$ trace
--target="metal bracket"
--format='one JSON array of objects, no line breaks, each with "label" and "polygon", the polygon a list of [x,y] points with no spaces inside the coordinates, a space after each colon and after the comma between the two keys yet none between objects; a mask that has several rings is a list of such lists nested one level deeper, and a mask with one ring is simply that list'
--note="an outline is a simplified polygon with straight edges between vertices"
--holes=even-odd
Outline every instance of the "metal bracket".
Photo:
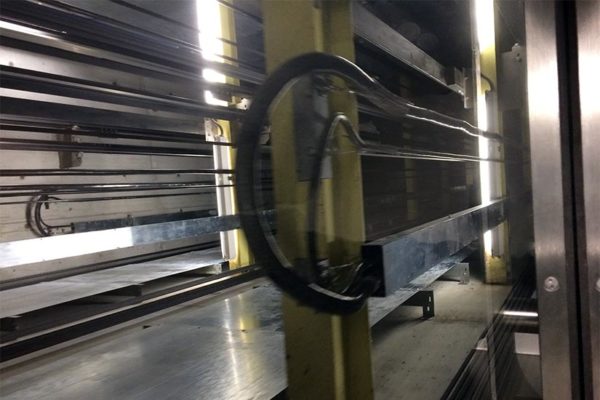
[{"label": "metal bracket", "polygon": [[[81,166],[82,162],[83,152],[77,151],[58,151],[59,163],[59,168],[64,169],[71,168]],[[80,138],[73,135],[73,134],[68,133],[66,134],[61,134],[57,135],[57,140],[67,143],[80,143]],[[73,130],[80,129],[76,126],[73,126]]]},{"label": "metal bracket", "polygon": [[435,313],[434,300],[434,294],[433,290],[423,290],[416,293],[407,300],[401,305],[406,306],[418,306],[422,307],[423,313],[423,318],[428,319],[434,317]]},{"label": "metal bracket", "polygon": [[470,271],[468,263],[458,263],[439,278],[442,280],[458,281],[458,283],[462,285],[470,283]]}]

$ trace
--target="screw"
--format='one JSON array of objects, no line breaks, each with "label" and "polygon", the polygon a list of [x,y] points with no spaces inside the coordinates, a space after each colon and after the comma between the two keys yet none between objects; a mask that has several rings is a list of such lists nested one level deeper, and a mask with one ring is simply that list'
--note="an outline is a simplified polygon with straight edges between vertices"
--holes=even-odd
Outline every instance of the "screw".
[{"label": "screw", "polygon": [[554,292],[558,290],[560,285],[559,286],[559,282],[554,276],[550,276],[545,279],[544,284],[544,289],[548,292]]}]

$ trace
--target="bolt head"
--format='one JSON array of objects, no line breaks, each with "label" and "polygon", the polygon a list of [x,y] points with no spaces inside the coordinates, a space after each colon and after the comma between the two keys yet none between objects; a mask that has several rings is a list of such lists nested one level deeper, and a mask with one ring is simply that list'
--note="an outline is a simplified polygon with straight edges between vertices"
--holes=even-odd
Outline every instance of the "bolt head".
[{"label": "bolt head", "polygon": [[550,276],[545,279],[544,284],[544,290],[548,292],[554,292],[558,290],[559,290],[560,285],[558,279],[552,276]]}]

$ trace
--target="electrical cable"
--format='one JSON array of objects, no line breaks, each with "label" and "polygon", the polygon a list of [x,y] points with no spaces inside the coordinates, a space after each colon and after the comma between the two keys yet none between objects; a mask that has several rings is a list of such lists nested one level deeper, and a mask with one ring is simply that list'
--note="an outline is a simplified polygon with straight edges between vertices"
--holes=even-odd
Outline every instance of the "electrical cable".
[{"label": "electrical cable", "polygon": [[[123,0],[108,0],[114,3],[151,16],[174,24],[183,27],[192,31],[198,34],[202,33],[198,28],[180,21],[173,19],[163,15],[133,4],[127,1]],[[240,47],[236,42],[220,37],[215,37],[215,39],[231,46]],[[259,55],[264,57],[264,53],[260,52],[260,51],[248,48],[244,48],[243,50]],[[231,5],[227,5],[228,7]]]},{"label": "electrical cable", "polygon": [[340,57],[316,53],[312,53],[290,60],[272,74],[258,90],[250,107],[245,115],[239,140],[236,169],[238,172],[236,186],[240,219],[250,245],[259,263],[264,268],[271,279],[283,290],[302,303],[322,311],[338,314],[346,314],[354,312],[361,308],[370,294],[375,290],[375,282],[363,281],[364,285],[352,295],[345,295],[321,286],[317,283],[306,281],[293,271],[293,266],[278,246],[268,222],[258,208],[259,204],[263,204],[261,191],[257,189],[257,182],[255,178],[260,172],[255,161],[260,152],[260,137],[271,104],[280,97],[282,91],[290,87],[299,77],[315,70],[324,70],[350,79],[359,86],[375,88],[376,84],[372,79],[353,64]]},{"label": "electrical cable", "polygon": [[[214,195],[214,191],[209,191],[205,192],[194,192],[174,193],[154,194],[144,195],[122,196],[85,197],[73,198],[63,198],[56,200],[48,200],[45,202],[58,203],[75,203],[88,202],[105,201],[126,200],[139,199],[156,198],[169,197],[186,196],[209,195]],[[37,200],[27,200],[25,201],[18,201],[0,202],[0,206],[5,206],[25,204],[33,204],[43,201]]]},{"label": "electrical cable", "polygon": [[222,185],[217,185],[210,182],[191,182],[187,183],[181,182],[165,182],[161,183],[134,183],[130,184],[126,183],[88,184],[65,184],[61,185],[53,184],[29,185],[6,185],[0,186],[0,198],[11,197],[16,197],[47,194],[80,194],[103,193],[129,192],[144,191],[153,191],[191,189],[218,188],[221,187],[230,187],[234,186],[230,184]]},{"label": "electrical cable", "polygon": [[[184,157],[212,157],[212,149],[208,148],[190,149],[192,148],[174,147],[144,146],[134,145],[124,145],[108,143],[76,142],[44,140],[13,138],[0,138],[0,148],[5,150],[32,151],[59,151],[107,154],[144,155]],[[216,142],[215,145],[221,145],[232,146],[229,143]],[[204,142],[207,145],[213,144]]]},{"label": "electrical cable", "polygon": [[207,141],[204,134],[170,131],[164,131],[114,126],[78,125],[59,124],[50,122],[38,122],[34,123],[0,118],[0,129],[7,132],[38,133],[63,134],[70,134],[78,136],[88,136],[102,138],[120,138],[138,140],[207,144],[233,146],[233,143],[224,143]]},{"label": "electrical cable", "polygon": [[[86,20],[101,21],[109,26],[135,33],[150,38],[154,38],[169,42],[169,47],[176,48],[183,48],[199,54],[205,53],[198,45],[176,38],[128,24],[112,18],[92,12],[65,2],[60,0],[45,0],[41,1],[28,1],[31,3],[56,9],[61,9]],[[240,60],[233,57],[220,54],[213,55],[229,62],[237,63],[240,68],[243,64],[248,68],[258,72],[260,67]]]},{"label": "electrical cable", "polygon": [[[244,117],[241,133],[238,142],[236,190],[241,223],[257,261],[264,267],[269,277],[284,291],[302,303],[319,310],[337,314],[353,313],[362,307],[366,300],[379,286],[377,278],[363,275],[362,271],[370,267],[358,264],[354,278],[341,293],[319,284],[321,269],[317,264],[316,233],[316,207],[323,157],[336,125],[341,123],[354,144],[376,154],[388,156],[415,156],[439,160],[454,160],[458,155],[421,151],[421,155],[398,147],[365,143],[356,132],[346,116],[336,115],[320,139],[313,166],[310,185],[308,235],[312,236],[309,253],[311,268],[315,276],[315,282],[309,282],[294,271],[294,267],[279,248],[270,226],[257,207],[263,203],[261,189],[256,177],[261,175],[256,160],[260,153],[260,135],[267,120],[271,105],[281,98],[283,92],[290,88],[301,77],[311,73],[324,73],[339,77],[346,81],[354,93],[359,93],[384,112],[401,117],[426,118],[429,122],[478,137],[489,134],[465,122],[414,105],[387,90],[354,64],[341,57],[320,53],[309,53],[288,61],[272,73],[258,90],[250,107]],[[483,161],[477,158],[468,161]]]},{"label": "electrical cable", "polygon": [[61,200],[60,198],[49,196],[46,194],[39,194],[41,195],[34,196],[28,203],[26,210],[26,218],[28,226],[37,236],[42,237],[52,236],[54,234],[53,230],[64,228],[72,228],[71,224],[61,225],[49,225],[43,220],[42,213],[42,207],[49,208],[48,200]]},{"label": "electrical cable", "polygon": [[230,169],[195,169],[191,170],[169,169],[150,169],[146,170],[132,169],[0,169],[0,176],[80,176],[113,176],[136,175],[203,175],[226,174],[235,174],[234,170]]}]

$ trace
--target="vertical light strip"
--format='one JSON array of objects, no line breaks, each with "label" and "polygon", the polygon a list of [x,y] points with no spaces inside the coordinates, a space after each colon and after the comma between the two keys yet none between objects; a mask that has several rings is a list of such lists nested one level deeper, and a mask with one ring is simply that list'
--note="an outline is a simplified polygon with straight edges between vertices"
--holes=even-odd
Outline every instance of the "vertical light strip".
[{"label": "vertical light strip", "polygon": [[[219,5],[216,0],[196,0],[197,19],[199,30],[199,42],[202,52],[202,56],[205,60],[217,62],[224,62],[220,56],[224,51],[223,41],[218,40],[222,35],[222,30],[221,17]],[[202,75],[205,80],[212,82],[226,83],[226,76],[210,68],[203,68]],[[213,93],[206,89],[204,93],[205,101],[209,104],[227,106],[227,102],[214,97]]]},{"label": "vertical light strip", "polygon": [[[223,63],[224,44],[219,38],[223,37],[222,15],[221,14],[222,8],[216,0],[196,0],[196,8],[199,33],[199,43],[202,53],[202,58],[207,61]],[[219,215],[226,215],[235,214],[235,206],[233,188],[229,187],[219,187],[216,191],[217,206]],[[225,121],[208,120],[206,126],[207,137],[216,142],[229,142],[229,124]],[[238,248],[237,237],[234,231],[220,232],[221,249],[224,258],[229,260],[236,259]],[[215,169],[233,169],[233,162],[230,147],[213,145],[213,164]],[[202,78],[208,82],[223,83],[227,82],[225,75],[209,68],[202,68]],[[204,90],[204,99],[207,104],[228,107],[228,101],[216,98],[210,90]],[[227,177],[216,174],[215,179],[216,185],[229,184]]]},{"label": "vertical light strip", "polygon": [[[475,0],[476,29],[479,52],[480,56],[494,50],[495,46],[494,13],[494,0]],[[485,205],[491,202],[491,175],[489,162],[483,160],[480,164],[480,183],[482,204]],[[478,127],[483,130],[488,130],[488,113],[486,101],[485,92],[480,88],[477,93],[477,119]],[[485,159],[489,158],[489,146],[488,139],[484,138],[479,138],[479,154],[481,158]],[[488,231],[484,233],[484,249],[487,254],[491,254],[492,248],[492,232]]]},{"label": "vertical light strip", "polygon": [[475,0],[476,28],[478,44],[480,53],[484,53],[490,50],[494,47],[495,43],[494,14],[494,5],[493,0]]}]

